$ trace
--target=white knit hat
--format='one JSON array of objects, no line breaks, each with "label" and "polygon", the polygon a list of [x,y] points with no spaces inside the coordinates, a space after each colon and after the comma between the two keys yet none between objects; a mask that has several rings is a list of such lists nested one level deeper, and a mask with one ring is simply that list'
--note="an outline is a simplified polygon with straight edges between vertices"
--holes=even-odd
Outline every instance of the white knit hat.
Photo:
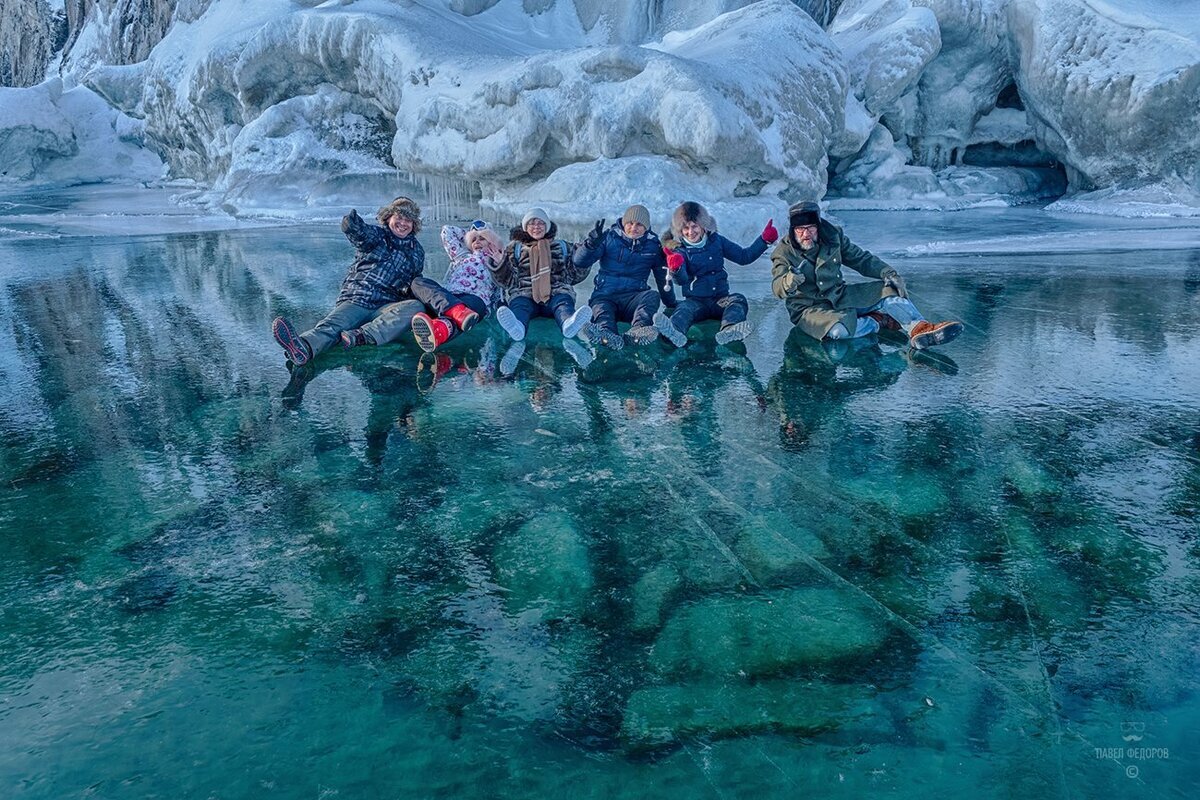
[{"label": "white knit hat", "polygon": [[534,207],[527,211],[522,218],[521,228],[524,228],[531,219],[541,219],[548,227],[550,223],[549,216],[545,210],[541,208]]}]

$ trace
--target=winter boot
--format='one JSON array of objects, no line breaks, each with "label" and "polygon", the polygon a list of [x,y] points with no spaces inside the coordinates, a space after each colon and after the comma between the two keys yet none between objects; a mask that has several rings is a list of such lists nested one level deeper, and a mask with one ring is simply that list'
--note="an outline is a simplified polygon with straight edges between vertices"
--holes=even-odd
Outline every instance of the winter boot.
[{"label": "winter boot", "polygon": [[470,330],[479,320],[479,315],[465,304],[459,303],[449,308],[444,312],[443,316],[450,319],[459,330],[464,333]]},{"label": "winter boot", "polygon": [[909,332],[909,341],[912,348],[918,350],[946,343],[957,337],[963,330],[962,323],[955,321],[943,321],[934,323],[924,320],[915,323]]},{"label": "winter boot", "polygon": [[581,335],[585,340],[613,351],[621,351],[624,347],[624,340],[619,333],[612,332],[598,324],[589,322],[583,328]]},{"label": "winter boot", "polygon": [[513,341],[520,342],[525,338],[526,332],[526,328],[511,310],[508,306],[502,306],[496,310],[496,318],[501,326]]},{"label": "winter boot", "polygon": [[743,340],[750,334],[753,328],[750,322],[744,320],[722,328],[715,334],[715,342],[719,345],[726,345],[732,342]]},{"label": "winter boot", "polygon": [[343,331],[339,335],[339,337],[342,347],[346,349],[351,349],[358,346],[362,346],[373,343],[361,329],[357,328]]},{"label": "winter boot", "polygon": [[659,331],[651,325],[645,325],[632,327],[626,332],[625,336],[629,343],[638,346],[646,346],[654,343],[658,339]]},{"label": "winter boot", "polygon": [[424,352],[432,353],[440,346],[453,338],[458,332],[454,322],[449,319],[441,317],[435,318],[422,312],[414,315],[411,325],[412,331],[418,344]]},{"label": "winter boot", "polygon": [[562,325],[562,334],[566,339],[571,339],[579,335],[586,325],[591,322],[592,316],[592,310],[590,306],[586,305],[579,308],[564,321]]},{"label": "winter boot", "polygon": [[306,364],[312,357],[312,352],[310,346],[303,338],[296,334],[289,322],[284,317],[276,317],[272,324],[272,332],[276,341],[285,351],[287,359],[297,367]]},{"label": "winter boot", "polygon": [[665,313],[658,311],[654,317],[654,327],[677,348],[682,348],[688,343],[686,332],[679,330]]}]

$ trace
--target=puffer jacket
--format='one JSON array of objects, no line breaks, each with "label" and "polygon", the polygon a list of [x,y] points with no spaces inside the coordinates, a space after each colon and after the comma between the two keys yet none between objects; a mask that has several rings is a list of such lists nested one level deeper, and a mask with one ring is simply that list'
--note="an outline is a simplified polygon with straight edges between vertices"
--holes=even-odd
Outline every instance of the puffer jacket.
[{"label": "puffer jacket", "polygon": [[483,300],[489,309],[494,308],[501,300],[501,290],[492,277],[491,268],[491,259],[483,253],[471,251],[465,242],[465,230],[456,226],[446,225],[441,228],[441,241],[450,261],[442,283],[447,290],[455,295],[470,294]]},{"label": "puffer jacket", "polygon": [[[518,296],[533,297],[529,258],[529,245],[536,241],[519,226],[510,231],[510,241],[500,262],[491,266],[493,277],[503,290],[506,301]],[[556,238],[557,224],[552,222],[543,238],[550,241],[552,258],[550,295],[567,294],[575,299],[574,285],[584,281],[590,269],[576,267],[571,259],[575,245]]]},{"label": "puffer jacket", "polygon": [[413,279],[422,274],[426,254],[414,234],[400,239],[388,229],[367,223],[353,210],[342,219],[341,229],[356,250],[356,257],[341,285],[337,303],[347,302],[369,309],[412,298],[410,286]]},{"label": "puffer jacket", "polygon": [[663,304],[672,308],[676,303],[674,293],[667,282],[666,262],[659,237],[651,229],[636,240],[626,236],[620,224],[616,223],[605,232],[595,246],[589,249],[587,239],[574,251],[573,262],[577,268],[588,269],[599,260],[599,266],[590,300],[602,300],[646,290],[648,277],[653,274]]},{"label": "puffer jacket", "polygon": [[683,254],[685,262],[675,277],[681,288],[684,297],[709,298],[723,297],[729,294],[728,276],[724,263],[726,259],[741,265],[748,265],[758,259],[767,250],[767,244],[761,237],[745,249],[714,231],[709,231],[702,246],[693,246],[680,239],[667,239],[665,246]]}]

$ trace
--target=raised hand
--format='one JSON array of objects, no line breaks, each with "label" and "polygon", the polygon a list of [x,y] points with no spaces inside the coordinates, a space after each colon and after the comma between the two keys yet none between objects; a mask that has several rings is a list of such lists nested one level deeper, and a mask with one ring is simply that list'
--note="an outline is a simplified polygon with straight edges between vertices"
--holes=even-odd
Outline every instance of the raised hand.
[{"label": "raised hand", "polygon": [[667,268],[672,274],[678,271],[684,264],[684,256],[680,253],[674,250],[668,248],[664,248],[664,252],[666,256],[666,260]]},{"label": "raised hand", "polygon": [[596,221],[594,228],[589,233],[586,238],[585,245],[588,249],[594,249],[599,245],[604,233],[605,219],[601,219]]},{"label": "raised hand", "polygon": [[764,228],[761,237],[767,244],[773,244],[778,240],[779,236],[777,229],[773,225],[773,219],[770,219]]}]

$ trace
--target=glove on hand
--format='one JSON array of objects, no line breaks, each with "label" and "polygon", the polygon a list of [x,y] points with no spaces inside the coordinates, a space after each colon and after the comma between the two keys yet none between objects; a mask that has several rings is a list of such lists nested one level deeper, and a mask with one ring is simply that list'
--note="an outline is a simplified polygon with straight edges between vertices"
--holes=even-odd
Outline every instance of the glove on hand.
[{"label": "glove on hand", "polygon": [[774,244],[778,239],[779,235],[777,230],[773,225],[773,219],[770,219],[763,230],[761,237],[767,244]]},{"label": "glove on hand", "polygon": [[684,258],[682,254],[664,247],[666,257],[667,269],[673,274],[679,270],[684,264]]},{"label": "glove on hand", "polygon": [[351,209],[349,213],[344,217],[341,224],[341,228],[344,233],[348,231],[351,225],[356,222],[361,221],[356,209]]},{"label": "glove on hand", "polygon": [[594,228],[588,234],[585,240],[585,247],[590,250],[598,247],[602,239],[604,232],[605,219],[601,219],[596,221]]},{"label": "glove on hand", "polygon": [[884,285],[893,287],[901,298],[907,298],[907,291],[905,282],[898,272],[892,271],[883,275],[883,279]]}]

